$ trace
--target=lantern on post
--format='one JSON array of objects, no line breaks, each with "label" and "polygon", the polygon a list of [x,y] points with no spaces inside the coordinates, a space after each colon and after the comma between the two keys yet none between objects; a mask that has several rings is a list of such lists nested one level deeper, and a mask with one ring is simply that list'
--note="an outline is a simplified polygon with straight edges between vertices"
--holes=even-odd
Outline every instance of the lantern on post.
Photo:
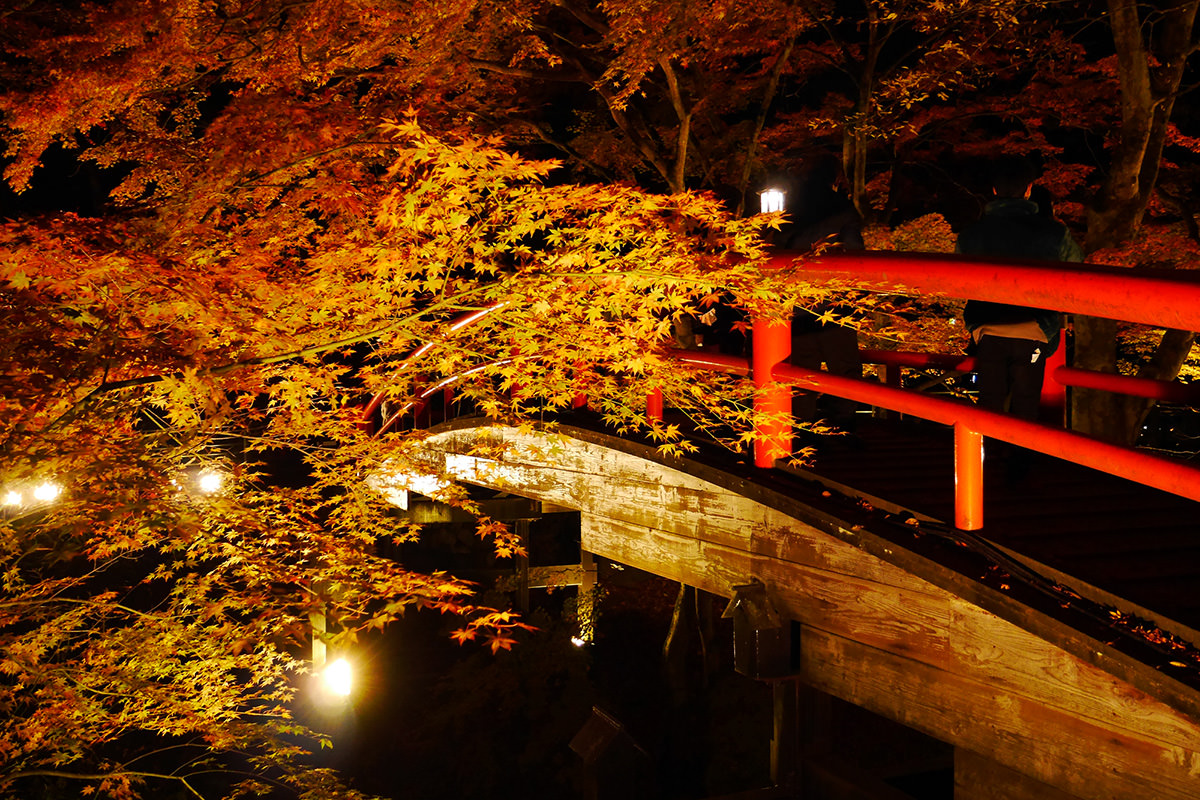
[{"label": "lantern on post", "polygon": [[785,210],[786,192],[780,188],[774,187],[769,187],[759,192],[760,206],[760,213],[766,213],[777,212]]},{"label": "lantern on post", "polygon": [[790,621],[781,617],[768,596],[765,584],[756,580],[751,583],[733,587],[733,597],[721,618],[732,618],[734,630],[734,669],[740,674],[759,680],[784,678],[792,674]]}]

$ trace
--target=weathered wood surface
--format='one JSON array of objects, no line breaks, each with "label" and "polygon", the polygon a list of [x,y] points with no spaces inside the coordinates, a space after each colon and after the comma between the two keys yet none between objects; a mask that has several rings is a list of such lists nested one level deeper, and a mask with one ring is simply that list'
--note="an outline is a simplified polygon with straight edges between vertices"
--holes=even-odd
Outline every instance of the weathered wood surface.
[{"label": "weathered wood surface", "polygon": [[545,435],[513,429],[464,428],[435,434],[428,442],[432,466],[440,466],[457,479],[581,510],[585,550],[727,597],[734,586],[755,577],[767,584],[781,611],[802,624],[800,673],[809,684],[1068,793],[1086,798],[1200,798],[1200,717],[1194,691],[1143,672],[1098,641],[1087,641],[998,600],[991,610],[978,604],[986,592],[946,578],[937,568],[826,517],[762,502],[762,495],[731,479],[722,484],[690,474],[688,465],[668,466],[628,445],[603,446],[596,436]]},{"label": "weathered wood surface", "polygon": [[965,750],[958,750],[955,755],[954,768],[955,781],[954,800],[1079,800],[1078,796],[1066,793]]}]

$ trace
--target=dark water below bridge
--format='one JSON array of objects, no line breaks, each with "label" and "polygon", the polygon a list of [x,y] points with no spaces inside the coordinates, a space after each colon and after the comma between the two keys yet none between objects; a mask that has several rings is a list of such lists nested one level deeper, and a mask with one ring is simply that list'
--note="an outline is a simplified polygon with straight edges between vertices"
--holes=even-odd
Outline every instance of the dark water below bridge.
[{"label": "dark water below bridge", "polygon": [[[599,800],[618,792],[622,800],[686,800],[733,795],[770,785],[771,686],[733,672],[731,624],[719,617],[726,601],[700,593],[693,613],[683,619],[683,669],[670,679],[661,654],[679,592],[678,584],[601,560],[599,618],[595,643],[579,649],[569,639],[576,632],[575,589],[533,590],[529,620],[539,627],[512,650],[493,654],[477,646],[458,647],[448,640],[453,621],[427,612],[411,615],[390,631],[362,644],[358,655],[365,673],[360,693],[342,710],[307,709],[336,742],[326,761],[353,777],[355,787],[384,797],[429,800],[573,799],[589,797],[588,775],[581,757],[571,746],[598,707],[621,726],[621,734],[601,748]],[[828,699],[830,713],[818,763],[837,766],[851,782],[879,786],[917,800],[952,800],[952,750],[946,745],[845,704]],[[532,523],[531,564],[565,563],[578,558],[578,517],[566,513]],[[473,549],[477,564],[494,566],[470,531],[453,532],[445,525],[428,547],[409,552],[413,566],[437,555],[437,545],[454,544],[460,568],[467,572]],[[511,596],[485,592],[483,599],[497,604],[513,602]]]}]

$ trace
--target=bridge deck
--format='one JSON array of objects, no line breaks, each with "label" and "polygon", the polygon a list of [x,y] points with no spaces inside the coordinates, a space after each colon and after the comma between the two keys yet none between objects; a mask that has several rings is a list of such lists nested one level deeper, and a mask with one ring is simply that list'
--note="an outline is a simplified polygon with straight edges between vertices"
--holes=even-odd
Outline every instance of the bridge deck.
[{"label": "bridge deck", "polygon": [[[1018,507],[1008,519],[996,509],[982,538],[931,520],[949,516],[953,491],[950,439],[945,430],[924,424],[867,424],[862,449],[830,443],[814,465],[821,478],[753,467],[746,458],[712,446],[681,459],[603,430],[602,420],[581,412],[551,432],[457,419],[423,440],[429,464],[457,481],[579,512],[582,550],[731,600],[745,586],[760,583],[796,641],[784,670],[817,689],[1077,797],[1194,799],[1200,765],[1200,680],[1194,630],[1179,638],[1180,624],[1159,621],[1185,615],[1148,591],[1137,600],[1158,605],[1148,618],[1119,596],[1139,587],[1110,579],[1186,573],[1186,560],[1176,553],[1157,561],[1157,533],[1182,518],[1185,529],[1195,509],[1136,491],[1122,500],[1120,482],[1050,462],[1038,466],[1029,481],[1049,491],[1036,497],[994,480],[989,505]],[[1100,539],[1122,545],[1133,536],[1154,561],[1090,545]],[[1176,510],[1157,526],[1141,528],[1159,502]],[[1091,522],[1081,516],[1102,498],[1115,500]],[[1021,518],[1033,512],[1068,521],[1049,526]],[[1001,552],[995,542],[1020,550],[1023,557]],[[1067,485],[1081,486],[1070,503]]]},{"label": "bridge deck", "polygon": [[[985,461],[985,501],[983,537],[1047,567],[1153,612],[1156,621],[1169,620],[1200,631],[1200,504],[1065,461],[1037,455],[1026,478],[1010,483],[999,460]],[[857,447],[838,437],[825,437],[808,472],[813,478],[828,480],[930,517],[951,522],[954,517],[952,432],[944,426],[912,421],[891,422],[871,419],[859,427]]]}]

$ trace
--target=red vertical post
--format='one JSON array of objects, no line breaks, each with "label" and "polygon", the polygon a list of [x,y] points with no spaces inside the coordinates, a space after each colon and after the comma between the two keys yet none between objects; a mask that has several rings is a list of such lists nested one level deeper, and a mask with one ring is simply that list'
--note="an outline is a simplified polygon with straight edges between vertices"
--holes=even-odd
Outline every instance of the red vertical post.
[{"label": "red vertical post", "polygon": [[790,455],[792,451],[792,426],[791,421],[792,387],[774,381],[773,367],[789,358],[791,349],[791,319],[754,319],[752,326],[753,345],[752,362],[752,375],[756,392],[755,398],[756,434],[754,445],[754,463],[760,467],[773,467],[776,459]]},{"label": "red vertical post", "polygon": [[1066,387],[1055,379],[1054,374],[1057,367],[1066,365],[1066,331],[1062,330],[1060,334],[1060,343],[1058,348],[1047,360],[1045,366],[1045,375],[1040,400],[1040,417],[1043,422],[1060,426],[1066,426]]},{"label": "red vertical post", "polygon": [[[572,401],[572,408],[577,409],[586,407],[588,404],[588,397],[586,391],[579,391],[574,397]],[[582,371],[582,365],[578,361],[575,365],[575,373],[577,377]]]},{"label": "red vertical post", "polygon": [[971,531],[981,529],[983,525],[983,436],[978,432],[970,429],[964,424],[960,422],[954,424],[955,494],[955,524],[958,529]]},{"label": "red vertical post", "polygon": [[646,412],[649,420],[661,422],[663,418],[663,395],[661,389],[656,388],[647,395],[646,404]]}]

